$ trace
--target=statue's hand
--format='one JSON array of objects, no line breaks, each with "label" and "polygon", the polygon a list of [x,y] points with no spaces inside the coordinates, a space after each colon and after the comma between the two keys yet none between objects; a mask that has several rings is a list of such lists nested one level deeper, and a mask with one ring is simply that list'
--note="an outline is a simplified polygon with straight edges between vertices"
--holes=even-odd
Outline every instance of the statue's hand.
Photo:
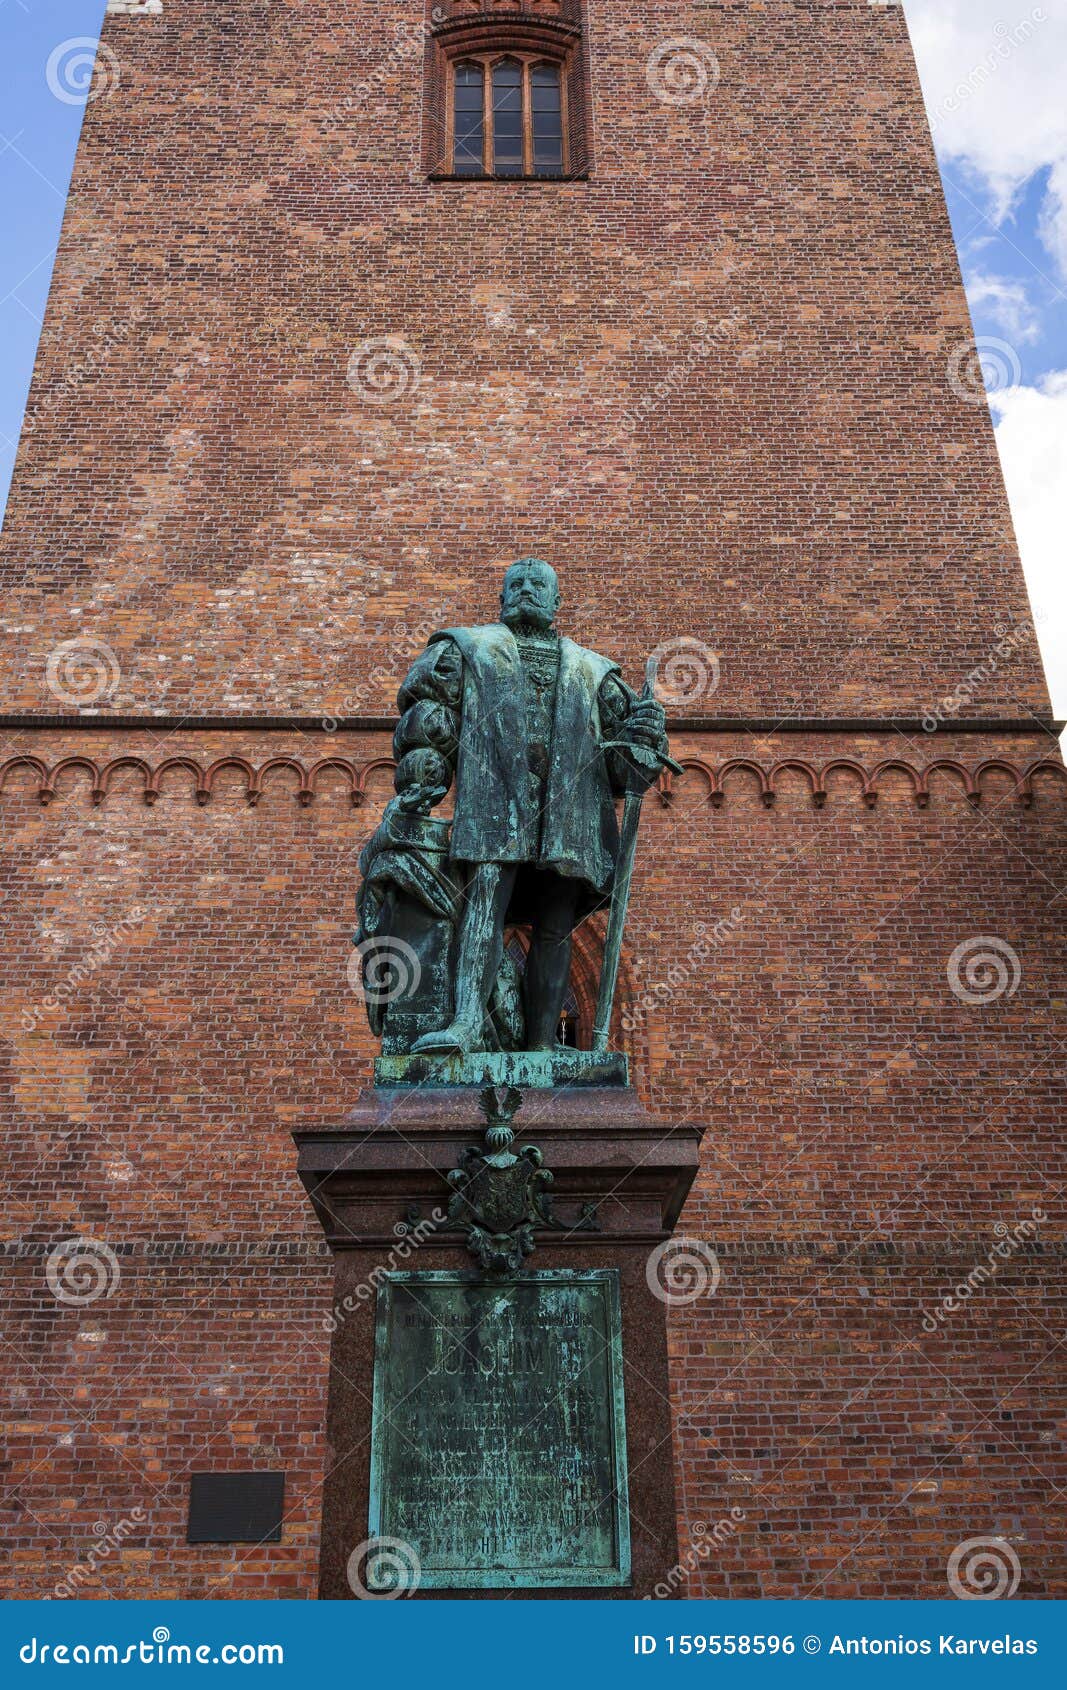
[{"label": "statue's hand", "polygon": [[665,748],[666,724],[664,707],[655,698],[636,700],[623,723],[620,736],[634,745],[654,750]]}]

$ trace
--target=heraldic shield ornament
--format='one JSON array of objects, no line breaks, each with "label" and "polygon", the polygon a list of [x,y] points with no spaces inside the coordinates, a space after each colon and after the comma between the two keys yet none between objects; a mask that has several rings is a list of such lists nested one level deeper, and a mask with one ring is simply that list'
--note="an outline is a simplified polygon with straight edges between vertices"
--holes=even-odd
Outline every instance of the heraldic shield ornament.
[{"label": "heraldic shield ornament", "polygon": [[448,1219],[466,1233],[467,1249],[487,1272],[516,1272],[535,1247],[534,1227],[557,1225],[551,1203],[552,1172],[544,1168],[542,1152],[534,1145],[525,1145],[516,1153],[511,1149],[515,1135],[510,1123],[522,1102],[522,1093],[509,1086],[501,1099],[494,1088],[487,1085],[480,1094],[480,1105],[487,1121],[483,1147],[467,1147],[461,1154],[460,1165],[446,1176],[453,1193],[448,1209]]}]

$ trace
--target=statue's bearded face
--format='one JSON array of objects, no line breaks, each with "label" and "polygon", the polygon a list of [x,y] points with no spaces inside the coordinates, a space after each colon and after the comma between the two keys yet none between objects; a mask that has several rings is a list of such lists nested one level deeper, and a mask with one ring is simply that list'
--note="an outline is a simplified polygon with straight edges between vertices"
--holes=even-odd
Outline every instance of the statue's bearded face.
[{"label": "statue's bearded face", "polygon": [[509,568],[505,576],[501,597],[501,614],[503,622],[510,628],[525,626],[538,630],[546,630],[551,627],[558,610],[560,599],[557,577],[551,566],[534,557],[519,560]]}]

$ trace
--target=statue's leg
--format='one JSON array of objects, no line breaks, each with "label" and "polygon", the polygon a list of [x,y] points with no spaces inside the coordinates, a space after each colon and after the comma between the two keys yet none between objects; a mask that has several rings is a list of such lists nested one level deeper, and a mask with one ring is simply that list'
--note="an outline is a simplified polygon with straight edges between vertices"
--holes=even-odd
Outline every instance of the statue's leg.
[{"label": "statue's leg", "polygon": [[475,1050],[484,1048],[483,1027],[488,999],[500,965],[506,913],[516,874],[515,866],[485,863],[476,865],[465,892],[456,968],[453,1022],[445,1029],[422,1036],[413,1046],[414,1051]]},{"label": "statue's leg", "polygon": [[544,879],[527,963],[525,980],[526,996],[527,1046],[531,1049],[551,1049],[557,1044],[558,1027],[569,979],[578,890],[578,882],[555,875]]}]

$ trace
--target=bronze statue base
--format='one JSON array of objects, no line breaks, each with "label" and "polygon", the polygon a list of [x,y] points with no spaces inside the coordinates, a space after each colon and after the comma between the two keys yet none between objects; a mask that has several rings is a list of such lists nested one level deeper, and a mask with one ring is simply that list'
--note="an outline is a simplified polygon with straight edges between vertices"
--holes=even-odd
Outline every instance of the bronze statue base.
[{"label": "bronze statue base", "polygon": [[374,1077],[377,1088],[406,1086],[463,1088],[490,1085],[508,1085],[523,1089],[582,1087],[624,1087],[628,1085],[628,1059],[623,1053],[579,1050],[560,1046],[552,1050],[504,1052],[441,1052],[379,1057],[375,1062]]}]

